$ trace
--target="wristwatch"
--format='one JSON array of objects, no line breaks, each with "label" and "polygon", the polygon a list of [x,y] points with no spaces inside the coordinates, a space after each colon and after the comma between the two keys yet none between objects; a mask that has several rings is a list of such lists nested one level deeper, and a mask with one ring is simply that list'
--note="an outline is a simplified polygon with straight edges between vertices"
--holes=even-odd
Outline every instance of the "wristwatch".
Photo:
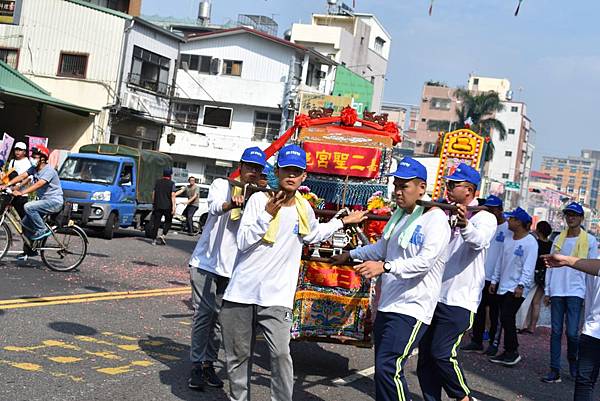
[{"label": "wristwatch", "polygon": [[385,273],[389,273],[391,270],[391,265],[390,263],[386,261],[383,265],[383,269]]}]

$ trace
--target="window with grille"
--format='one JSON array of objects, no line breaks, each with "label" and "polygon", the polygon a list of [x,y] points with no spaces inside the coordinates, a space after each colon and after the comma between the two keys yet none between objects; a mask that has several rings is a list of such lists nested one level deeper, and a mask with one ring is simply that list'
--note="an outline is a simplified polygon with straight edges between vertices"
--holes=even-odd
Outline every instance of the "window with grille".
[{"label": "window with grille", "polygon": [[168,83],[169,73],[170,59],[166,58],[137,46],[134,46],[133,56],[131,70],[129,78],[129,83],[160,94],[167,94],[169,85]]},{"label": "window with grille", "polygon": [[174,112],[174,117],[177,124],[189,129],[196,129],[198,124],[199,115],[200,109],[200,105],[193,104],[179,103],[175,103]]},{"label": "window with grille", "polygon": [[4,48],[0,48],[0,60],[4,62],[10,66],[15,69],[17,69],[18,63],[18,49]]},{"label": "window with grille", "polygon": [[515,134],[515,129],[508,129],[508,134]]},{"label": "window with grille", "polygon": [[88,54],[78,54],[61,52],[59,62],[58,76],[72,77],[79,78],[85,78],[86,74],[88,59]]},{"label": "window with grille", "polygon": [[233,109],[229,108],[222,108],[210,106],[204,106],[204,111],[203,124],[205,125],[218,127],[231,128],[232,113]]},{"label": "window with grille", "polygon": [[183,68],[183,62],[187,63],[189,70],[197,71],[201,73],[205,73],[207,74],[211,73],[211,67],[212,57],[208,56],[195,55],[187,54],[182,54],[180,62],[180,68]]},{"label": "window with grille", "polygon": [[511,112],[518,112],[518,110],[519,110],[517,106],[512,106],[511,108]]},{"label": "window with grille", "polygon": [[503,173],[502,176],[503,179],[507,179],[509,178],[509,174],[507,173]]},{"label": "window with grille", "polygon": [[241,76],[242,66],[242,61],[228,60],[223,60],[223,64],[222,73],[223,75],[240,76]]},{"label": "window with grille", "polygon": [[258,141],[265,141],[272,142],[278,137],[281,126],[281,114],[277,113],[260,112],[256,112],[255,115],[253,140]]},{"label": "window with grille", "polygon": [[512,151],[505,151],[505,156],[510,157],[512,156]]}]

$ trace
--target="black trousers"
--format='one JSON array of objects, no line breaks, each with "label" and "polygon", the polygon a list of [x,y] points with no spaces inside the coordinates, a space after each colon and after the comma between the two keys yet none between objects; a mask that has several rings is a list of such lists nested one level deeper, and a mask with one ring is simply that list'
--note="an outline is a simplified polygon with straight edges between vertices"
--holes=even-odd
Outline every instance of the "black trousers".
[{"label": "black trousers", "polygon": [[463,372],[457,359],[457,351],[464,333],[472,327],[474,313],[464,308],[438,303],[431,323],[420,343],[417,369],[417,373],[423,396],[424,401],[442,401],[441,391],[443,387],[450,399],[461,399],[470,394],[470,390],[468,386]]},{"label": "black trousers", "polygon": [[504,331],[504,347],[506,352],[516,352],[518,349],[518,341],[516,323],[516,315],[521,305],[525,299],[524,297],[515,298],[513,292],[507,292],[501,296],[500,317],[501,324]]},{"label": "black trousers", "polygon": [[152,215],[152,238],[156,240],[160,226],[163,215],[164,216],[163,235],[167,235],[171,225],[172,221],[172,209],[154,209]]},{"label": "black trousers", "polygon": [[24,206],[28,201],[28,197],[26,196],[18,196],[13,199],[12,204],[12,205],[19,216],[21,216],[20,217],[22,221],[25,215]]},{"label": "black trousers", "polygon": [[499,307],[498,296],[494,294],[490,294],[489,291],[490,281],[486,281],[482,293],[482,298],[475,317],[473,325],[472,338],[472,342],[482,345],[483,341],[483,335],[485,330],[486,318],[486,308],[489,308],[490,325],[489,334],[490,344],[492,344],[496,335],[499,317]]},{"label": "black trousers", "polygon": [[198,209],[198,206],[192,205],[187,205],[183,212],[183,216],[187,217],[186,218],[186,224],[187,232],[191,234],[192,232],[193,234],[193,217],[195,213]]}]

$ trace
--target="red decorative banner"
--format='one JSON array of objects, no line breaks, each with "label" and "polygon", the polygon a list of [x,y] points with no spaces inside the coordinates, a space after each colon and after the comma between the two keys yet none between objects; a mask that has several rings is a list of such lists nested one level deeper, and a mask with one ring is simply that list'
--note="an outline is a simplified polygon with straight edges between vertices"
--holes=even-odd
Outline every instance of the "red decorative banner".
[{"label": "red decorative banner", "polygon": [[326,287],[339,287],[350,290],[359,289],[361,288],[361,276],[352,267],[344,266],[336,266],[336,267],[320,262],[307,261],[307,268],[305,278],[306,282],[319,286]]},{"label": "red decorative banner", "polygon": [[381,149],[375,148],[352,146],[332,144],[328,143],[304,142],[303,147],[307,154],[307,169],[308,173],[328,174],[357,177],[372,178],[376,177],[379,171],[382,154]]}]

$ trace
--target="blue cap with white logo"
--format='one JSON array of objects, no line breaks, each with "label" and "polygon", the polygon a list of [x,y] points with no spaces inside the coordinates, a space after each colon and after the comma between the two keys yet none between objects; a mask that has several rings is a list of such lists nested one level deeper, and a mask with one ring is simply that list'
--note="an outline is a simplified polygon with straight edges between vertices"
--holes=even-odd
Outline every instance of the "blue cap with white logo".
[{"label": "blue cap with white logo", "polygon": [[582,216],[584,215],[584,210],[580,203],[575,202],[571,202],[563,209],[563,213],[570,211]]},{"label": "blue cap with white logo", "polygon": [[306,168],[306,152],[302,148],[297,145],[287,145],[280,150],[278,156],[277,162],[277,166],[281,168],[286,167],[296,167],[305,170]]},{"label": "blue cap with white logo", "polygon": [[484,206],[491,207],[501,207],[503,206],[503,202],[502,199],[497,196],[493,195],[489,195],[486,200],[484,204]]},{"label": "blue cap with white logo", "polygon": [[515,218],[525,223],[529,223],[532,221],[532,217],[523,209],[519,207],[517,207],[517,208],[510,212],[505,213],[506,218]]},{"label": "blue cap with white logo", "polygon": [[472,167],[464,163],[460,163],[457,167],[453,174],[443,177],[447,180],[454,181],[458,181],[462,182],[463,181],[468,182],[476,186],[479,186],[481,179],[481,177],[478,171]]},{"label": "blue cap with white logo", "polygon": [[243,162],[256,164],[260,165],[264,167],[266,163],[266,156],[264,152],[260,148],[256,147],[250,147],[245,150],[242,155],[241,160]]},{"label": "blue cap with white logo", "polygon": [[399,163],[396,171],[386,175],[396,177],[402,179],[411,179],[418,178],[427,181],[427,171],[425,166],[416,160],[409,157],[404,157]]}]

